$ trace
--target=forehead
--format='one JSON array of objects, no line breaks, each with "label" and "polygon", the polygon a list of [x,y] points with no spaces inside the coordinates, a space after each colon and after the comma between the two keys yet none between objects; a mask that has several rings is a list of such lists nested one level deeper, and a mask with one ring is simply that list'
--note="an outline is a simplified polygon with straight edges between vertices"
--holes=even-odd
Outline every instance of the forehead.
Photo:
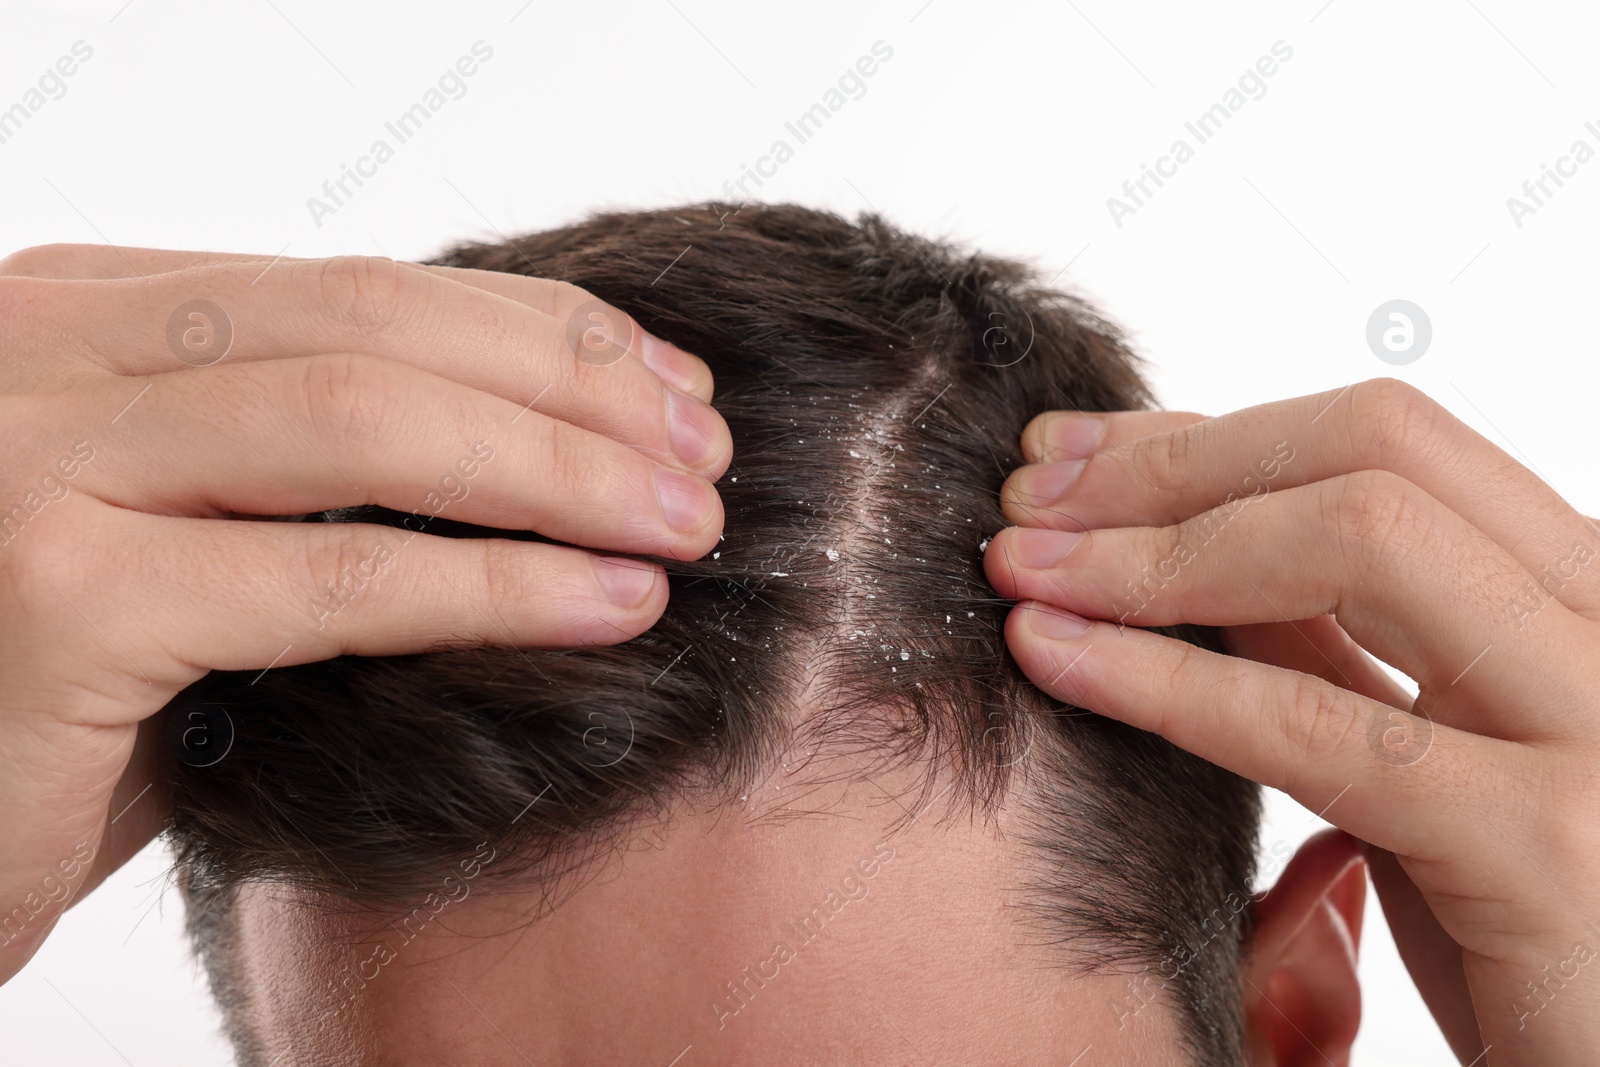
[{"label": "forehead", "polygon": [[1026,1062],[1046,1048],[1124,1047],[1132,1062],[1160,1063],[1177,1048],[1171,1014],[1160,1004],[1143,1011],[1137,1029],[1119,1025],[1125,977],[1074,973],[1030,938],[1012,903],[1027,874],[1007,836],[1007,814],[986,825],[935,806],[908,827],[890,792],[861,782],[796,803],[797,817],[773,817],[785,781],[773,780],[745,813],[678,807],[668,819],[640,827],[635,846],[615,855],[538,920],[538,894],[460,877],[434,899],[379,915],[330,912],[328,900],[257,883],[243,888],[237,903],[238,965],[248,991],[245,1018],[262,1051],[326,1049],[350,1063],[411,1062],[425,1050],[446,1062],[470,1048],[478,1063],[524,1062],[508,1051],[512,1043],[534,1062],[663,1062],[692,1045],[709,1062],[763,1062],[805,1049],[808,1063],[919,1062],[906,1036],[937,1062]]}]

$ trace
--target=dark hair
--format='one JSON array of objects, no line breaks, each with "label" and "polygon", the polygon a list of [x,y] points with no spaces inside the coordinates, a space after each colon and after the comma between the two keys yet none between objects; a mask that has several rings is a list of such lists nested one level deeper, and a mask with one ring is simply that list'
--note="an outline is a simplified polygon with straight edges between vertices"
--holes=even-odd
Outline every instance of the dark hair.
[{"label": "dark hair", "polygon": [[[736,451],[720,487],[726,513],[724,542],[698,562],[666,560],[671,602],[657,626],[621,646],[572,650],[458,649],[389,658],[348,657],[265,672],[214,673],[184,696],[226,707],[235,732],[230,752],[214,765],[176,767],[173,834],[201,952],[225,939],[230,892],[246,879],[276,879],[363,904],[403,902],[437,885],[438,873],[492,840],[494,874],[553,889],[686,788],[736,798],[783,745],[784,715],[804,690],[827,697],[808,731],[867,760],[919,761],[954,774],[957,802],[991,810],[1007,798],[1023,815],[1037,872],[1022,913],[1073,967],[1151,972],[1177,1005],[1198,1062],[1223,1065],[1241,1060],[1241,958],[1260,809],[1256,787],[1143,732],[1056,702],[1030,684],[1007,654],[1001,629],[1009,607],[984,582],[980,549],[1005,524],[997,498],[1029,417],[1049,407],[1107,411],[1151,405],[1120,335],[1081,301],[1039,286],[1024,267],[905,235],[873,215],[854,222],[802,207],[710,204],[665,211],[608,214],[506,244],[462,244],[440,263],[562,279],[582,287],[709,363]],[[360,507],[313,518],[399,524],[409,515]],[[428,534],[538,538],[434,519]],[[1214,631],[1179,626],[1164,632],[1219,649]],[[231,979],[210,952],[218,993]]]}]

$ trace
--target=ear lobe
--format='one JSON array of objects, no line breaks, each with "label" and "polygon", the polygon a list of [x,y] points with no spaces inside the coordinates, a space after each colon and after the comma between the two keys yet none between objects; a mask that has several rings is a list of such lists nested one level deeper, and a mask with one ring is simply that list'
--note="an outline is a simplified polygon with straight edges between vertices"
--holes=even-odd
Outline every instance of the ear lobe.
[{"label": "ear lobe", "polygon": [[1360,842],[1340,830],[1326,830],[1312,837],[1297,851],[1274,887],[1251,905],[1254,928],[1248,948],[1244,1002],[1252,1067],[1348,1066],[1350,1050],[1360,1022],[1360,991],[1357,976],[1357,955],[1366,897],[1366,865]]}]

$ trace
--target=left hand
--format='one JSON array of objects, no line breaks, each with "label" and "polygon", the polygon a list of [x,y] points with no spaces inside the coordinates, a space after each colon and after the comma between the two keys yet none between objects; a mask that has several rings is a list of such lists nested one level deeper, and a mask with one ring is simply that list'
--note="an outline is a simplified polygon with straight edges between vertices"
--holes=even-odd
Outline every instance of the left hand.
[{"label": "left hand", "polygon": [[[1009,478],[1000,499],[1014,526],[994,537],[984,559],[989,580],[1003,596],[1021,600],[1007,622],[1008,645],[1026,674],[1054,697],[1160,734],[1201,757],[1281,790],[1370,845],[1374,880],[1407,968],[1462,1063],[1525,1064],[1590,1063],[1600,1040],[1600,587],[1600,530],[1531,472],[1410,386],[1384,379],[1213,418],[1169,412],[1045,413],[1024,431],[1026,465]],[[1138,628],[1182,623],[1225,627],[1226,656]],[[1415,701],[1362,649],[1370,651],[1418,682]]]}]

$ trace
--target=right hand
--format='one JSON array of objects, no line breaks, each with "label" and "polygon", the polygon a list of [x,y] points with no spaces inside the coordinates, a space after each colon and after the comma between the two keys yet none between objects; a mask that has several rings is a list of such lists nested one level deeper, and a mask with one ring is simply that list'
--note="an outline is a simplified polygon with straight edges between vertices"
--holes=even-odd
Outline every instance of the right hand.
[{"label": "right hand", "polygon": [[[710,406],[711,374],[702,361],[643,333],[629,318],[570,285],[540,279],[364,258],[301,260],[86,246],[45,246],[0,262],[0,861],[0,982],[23,967],[67,905],[150,840],[168,811],[157,777],[159,734],[139,725],[210,670],[262,670],[350,654],[395,655],[463,645],[576,646],[623,642],[650,627],[665,608],[668,583],[657,564],[604,558],[578,548],[496,539],[452,539],[357,523],[287,523],[267,520],[363,503],[540,535],[593,549],[694,559],[718,542],[723,512],[713,485],[732,457],[728,428]],[[353,569],[368,579],[355,595],[330,600],[328,586]]]},{"label": "right hand", "polygon": [[[1156,733],[1207,760],[1285,792],[1361,841],[1400,956],[1449,1044],[1464,1065],[1594,1064],[1600,1041],[1600,981],[1594,945],[1600,908],[1600,792],[1594,787],[1600,747],[1600,546],[1599,529],[1535,474],[1409,385],[1382,379],[1211,418],[1168,412],[1050,413],[1030,423],[1022,445],[1029,464],[1011,475],[1001,499],[1015,526],[995,535],[984,561],[1000,594],[1024,601],[1008,619],[1008,646],[1026,674],[1059,699]],[[1201,649],[1147,629],[1183,623],[1220,627],[1230,656]],[[1258,986],[1246,998],[1265,1018],[1284,1017]],[[1384,663],[1416,682],[1415,697],[1388,676]]]}]

